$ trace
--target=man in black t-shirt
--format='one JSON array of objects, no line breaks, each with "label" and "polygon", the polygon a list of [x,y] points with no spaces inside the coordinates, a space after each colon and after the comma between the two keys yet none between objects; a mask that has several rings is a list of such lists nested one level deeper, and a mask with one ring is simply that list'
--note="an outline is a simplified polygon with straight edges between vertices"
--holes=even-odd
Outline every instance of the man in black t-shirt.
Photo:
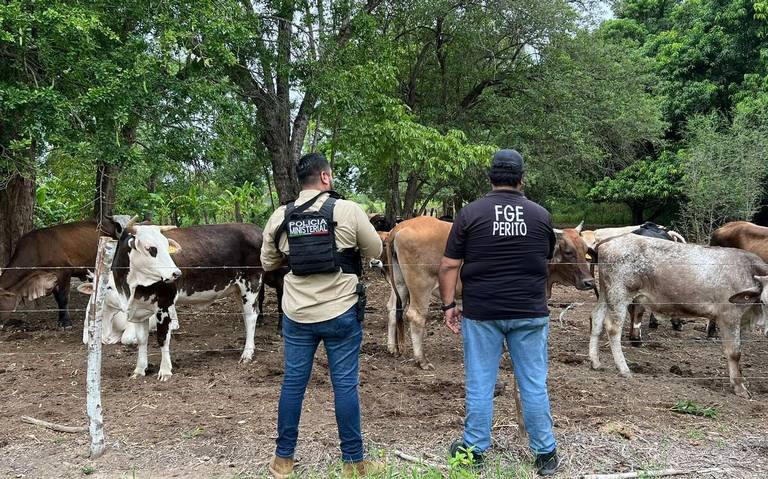
[{"label": "man in black t-shirt", "polygon": [[[489,173],[492,189],[490,193],[466,206],[458,213],[450,233],[439,273],[439,282],[446,324],[455,334],[462,333],[464,350],[466,405],[464,437],[451,445],[451,453],[471,451],[473,459],[478,462],[491,443],[491,428],[493,413],[493,398],[499,365],[505,342],[509,351],[520,390],[525,425],[529,435],[529,445],[536,457],[535,465],[540,475],[553,475],[559,463],[556,451],[547,388],[547,338],[549,321],[546,290],[549,261],[552,257],[556,241],[549,212],[522,195],[523,158],[516,150],[500,150],[494,155]],[[462,312],[456,308],[455,296],[459,269],[463,285]]]}]

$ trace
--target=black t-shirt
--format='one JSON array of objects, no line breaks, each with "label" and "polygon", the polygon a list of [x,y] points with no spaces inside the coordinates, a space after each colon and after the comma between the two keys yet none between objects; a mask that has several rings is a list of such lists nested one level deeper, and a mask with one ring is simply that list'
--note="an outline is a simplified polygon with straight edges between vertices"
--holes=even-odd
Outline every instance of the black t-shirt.
[{"label": "black t-shirt", "polygon": [[464,260],[461,272],[461,279],[463,283],[463,315],[474,320],[519,319],[548,316],[546,291],[548,272],[548,261],[552,256],[556,241],[549,212],[539,205],[529,200],[520,192],[509,190],[496,190],[464,207],[456,217],[447,242],[445,257]]}]

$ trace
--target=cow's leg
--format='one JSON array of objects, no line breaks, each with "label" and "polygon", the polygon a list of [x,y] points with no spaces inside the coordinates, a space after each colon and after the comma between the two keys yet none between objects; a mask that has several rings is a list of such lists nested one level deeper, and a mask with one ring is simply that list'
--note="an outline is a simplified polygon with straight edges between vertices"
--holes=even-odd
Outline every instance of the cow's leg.
[{"label": "cow's leg", "polygon": [[145,376],[146,369],[148,365],[148,357],[147,352],[149,333],[149,322],[147,318],[140,322],[135,322],[135,327],[138,349],[137,363],[134,371],[131,377],[136,378],[140,376]]},{"label": "cow's leg", "polygon": [[591,362],[591,367],[596,370],[601,368],[599,357],[599,337],[603,329],[606,313],[607,315],[607,306],[604,300],[599,300],[597,306],[591,316],[591,322],[589,350],[589,355]]},{"label": "cow's leg", "polygon": [[711,339],[717,337],[718,333],[718,328],[717,323],[714,319],[709,319],[707,324],[706,331],[706,335],[708,339]]},{"label": "cow's leg", "polygon": [[[266,284],[262,280],[260,287],[258,291],[258,310],[263,312],[263,306],[265,295]],[[259,315],[257,319],[256,326],[261,327],[263,324],[263,315]]]},{"label": "cow's leg", "polygon": [[243,312],[245,327],[245,345],[240,359],[240,363],[251,362],[255,348],[255,330],[260,312],[258,293],[262,285],[262,275],[260,274],[237,282],[242,299],[243,305]]},{"label": "cow's leg", "polygon": [[433,370],[434,366],[430,363],[425,356],[423,348],[423,341],[429,304],[433,288],[429,287],[417,289],[423,293],[419,295],[413,295],[411,290],[410,304],[407,309],[405,316],[410,326],[410,329],[414,359],[417,365],[422,369],[429,370]]},{"label": "cow's leg", "polygon": [[388,351],[395,356],[400,356],[401,352],[396,339],[397,315],[396,309],[397,305],[396,295],[394,290],[390,290],[390,296],[387,304],[388,318],[387,343]]},{"label": "cow's leg", "polygon": [[731,320],[718,318],[717,322],[719,327],[722,340],[724,355],[728,364],[730,383],[733,388],[735,394],[744,398],[749,398],[750,394],[747,387],[747,383],[740,370],[741,342],[741,328],[740,319]]},{"label": "cow's leg", "polygon": [[642,346],[642,320],[644,312],[644,308],[642,306],[635,304],[630,304],[629,307],[630,331],[629,339],[631,345],[637,347]]},{"label": "cow's leg", "polygon": [[[172,364],[170,354],[170,344],[172,331],[170,327],[167,327],[165,334],[165,338],[161,348],[161,361],[157,377],[161,381],[168,381],[172,375]],[[170,318],[165,318],[164,321],[170,321]]]},{"label": "cow's leg", "polygon": [[606,332],[609,338],[609,343],[615,364],[621,376],[628,378],[632,376],[623,353],[621,342],[621,336],[624,324],[629,314],[629,307],[632,303],[624,302],[613,302],[609,299],[607,303],[607,313],[605,317],[605,322]]},{"label": "cow's leg", "polygon": [[57,283],[53,290],[53,294],[58,306],[58,326],[64,328],[68,329],[72,327],[72,324],[68,310],[68,300],[70,291],[71,275],[67,273],[61,276],[57,279]]}]

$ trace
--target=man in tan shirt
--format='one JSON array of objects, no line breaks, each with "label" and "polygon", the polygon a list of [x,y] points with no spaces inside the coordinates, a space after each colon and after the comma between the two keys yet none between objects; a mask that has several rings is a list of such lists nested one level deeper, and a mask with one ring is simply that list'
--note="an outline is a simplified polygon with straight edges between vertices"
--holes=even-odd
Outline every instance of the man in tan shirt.
[{"label": "man in tan shirt", "polygon": [[293,456],[297,441],[302,402],[311,371],[314,355],[321,340],[325,345],[334,392],[336,417],[342,454],[344,477],[382,472],[383,465],[364,459],[358,390],[359,355],[362,338],[362,317],[364,308],[358,300],[364,293],[359,285],[360,257],[379,257],[382,251],[382,243],[362,208],[353,202],[340,199],[332,190],[332,174],[329,164],[321,154],[313,153],[302,157],[297,164],[297,175],[302,188],[297,200],[276,210],[265,225],[261,257],[262,264],[266,271],[276,270],[287,262],[291,270],[285,277],[283,301],[283,327],[285,371],[278,408],[278,434],[276,451],[268,469],[276,479],[287,478],[293,471]]}]

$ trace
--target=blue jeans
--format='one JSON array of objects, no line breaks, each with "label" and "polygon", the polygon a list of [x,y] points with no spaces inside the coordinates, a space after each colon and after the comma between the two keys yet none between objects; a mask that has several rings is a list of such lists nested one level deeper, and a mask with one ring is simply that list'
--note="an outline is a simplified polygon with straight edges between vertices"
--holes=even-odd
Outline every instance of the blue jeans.
[{"label": "blue jeans", "polygon": [[277,426],[278,432],[276,456],[286,458],[293,457],[297,442],[302,403],[311,372],[315,353],[321,340],[325,345],[335,400],[335,412],[343,461],[354,462],[363,460],[363,447],[358,390],[359,376],[359,356],[362,339],[362,324],[357,319],[357,305],[333,319],[317,323],[297,323],[284,315],[282,326],[284,342],[284,377],[279,401]]},{"label": "blue jeans", "polygon": [[474,450],[481,453],[490,447],[494,391],[500,362],[505,341],[510,353],[521,396],[524,422],[529,436],[529,445],[534,454],[544,454],[554,451],[556,444],[552,430],[553,424],[549,402],[547,387],[548,355],[547,351],[548,317],[508,320],[475,321],[465,317],[462,321],[466,398],[466,415],[463,441],[468,446],[474,446]]}]

